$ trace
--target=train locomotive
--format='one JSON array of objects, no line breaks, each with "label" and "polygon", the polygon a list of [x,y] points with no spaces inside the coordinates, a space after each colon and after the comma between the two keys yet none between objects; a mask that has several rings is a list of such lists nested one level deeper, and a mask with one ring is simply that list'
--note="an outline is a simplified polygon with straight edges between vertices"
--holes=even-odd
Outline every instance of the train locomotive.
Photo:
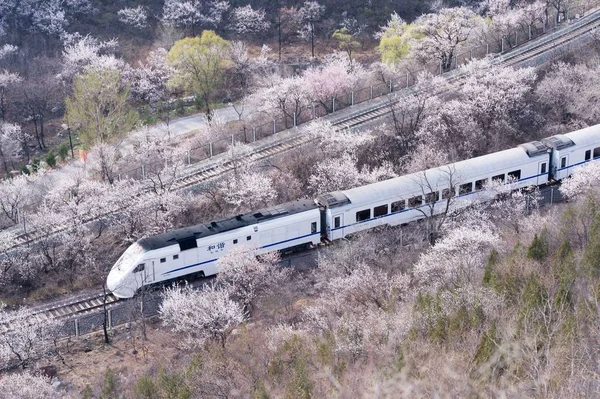
[{"label": "train locomotive", "polygon": [[351,234],[383,225],[396,226],[453,209],[467,206],[476,201],[487,201],[496,194],[487,188],[491,181],[511,184],[511,189],[540,186],[569,177],[579,166],[600,158],[600,124],[563,135],[556,135],[537,141],[522,144],[514,148],[351,189],[323,194],[312,200],[298,200],[223,220],[200,224],[141,239],[129,247],[115,263],[107,278],[107,288],[120,298],[131,298],[141,287],[188,275],[210,276],[218,273],[216,261],[236,245],[245,245],[255,249],[257,254],[319,244],[324,241],[338,240]]}]

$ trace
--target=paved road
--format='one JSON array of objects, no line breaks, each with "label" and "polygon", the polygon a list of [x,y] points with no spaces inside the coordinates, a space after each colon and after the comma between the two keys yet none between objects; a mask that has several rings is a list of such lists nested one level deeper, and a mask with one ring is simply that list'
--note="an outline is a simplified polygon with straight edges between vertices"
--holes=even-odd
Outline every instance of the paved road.
[{"label": "paved road", "polygon": [[[198,129],[206,123],[206,117],[204,113],[197,114],[176,119],[171,122],[169,127],[171,134],[178,135],[187,133]],[[225,122],[235,121],[239,120],[239,115],[231,104],[227,106],[214,110],[215,117],[220,119]],[[250,114],[250,110],[248,106],[245,106],[242,113],[242,119],[248,119]],[[240,107],[238,104],[237,109],[241,112]]]}]

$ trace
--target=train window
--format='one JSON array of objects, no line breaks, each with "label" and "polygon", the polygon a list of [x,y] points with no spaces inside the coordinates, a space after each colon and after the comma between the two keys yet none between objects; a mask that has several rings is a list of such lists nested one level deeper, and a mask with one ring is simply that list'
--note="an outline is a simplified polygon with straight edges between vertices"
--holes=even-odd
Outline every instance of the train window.
[{"label": "train window", "polygon": [[442,199],[445,200],[450,198],[453,197],[454,193],[454,191],[453,190],[449,188],[446,188],[442,190]]},{"label": "train window", "polygon": [[391,205],[391,209],[392,213],[398,212],[404,209],[405,209],[405,200],[401,200],[399,201],[393,202]]},{"label": "train window", "polygon": [[386,204],[384,205],[378,206],[374,208],[374,217],[377,217],[382,216],[388,214],[388,205]]},{"label": "train window", "polygon": [[468,193],[472,192],[472,183],[466,183],[459,186],[459,195],[467,194]]},{"label": "train window", "polygon": [[339,228],[341,224],[341,220],[340,216],[336,216],[334,219],[334,228]]},{"label": "train window", "polygon": [[311,233],[316,233],[317,229],[317,222],[312,222],[311,225]]},{"label": "train window", "polygon": [[422,196],[418,195],[420,196],[411,197],[413,198],[408,199],[408,207],[413,208],[422,205]]},{"label": "train window", "polygon": [[585,153],[585,161],[587,161],[591,159],[591,150],[586,150]]},{"label": "train window", "polygon": [[493,182],[497,182],[504,183],[505,176],[504,174],[500,174],[500,175],[493,176],[492,179]]},{"label": "train window", "polygon": [[179,257],[179,255],[173,255],[173,260],[177,260]]},{"label": "train window", "polygon": [[234,239],[233,242],[233,244],[237,244],[238,243],[238,239]]},{"label": "train window", "polygon": [[600,157],[600,147],[596,147],[595,149],[594,147],[593,153],[593,157],[594,159]]},{"label": "train window", "polygon": [[184,239],[178,242],[181,251],[183,251],[194,248],[197,248],[197,243],[196,238],[192,237],[190,238]]},{"label": "train window", "polygon": [[356,212],[356,221],[358,222],[370,219],[371,214],[371,210],[370,209],[366,209],[358,212]]},{"label": "train window", "polygon": [[547,166],[546,162],[545,162],[541,164],[540,168],[540,172],[541,174],[545,174],[547,171]]},{"label": "train window", "polygon": [[567,157],[562,157],[561,160],[561,166],[559,167],[564,168],[567,166]]},{"label": "train window", "polygon": [[251,240],[251,236],[247,236],[246,240],[249,241]]},{"label": "train window", "polygon": [[515,171],[510,172],[506,175],[508,176],[508,180],[513,181],[519,181],[521,177],[521,170],[517,170]]},{"label": "train window", "polygon": [[483,179],[475,181],[475,191],[478,191],[483,189],[487,183],[487,178],[485,179]]},{"label": "train window", "polygon": [[431,192],[426,194],[425,195],[424,197],[425,203],[433,203],[437,202],[438,198],[438,192]]},{"label": "train window", "polygon": [[135,273],[143,271],[145,268],[145,264],[140,264],[132,271]]},{"label": "train window", "polygon": [[160,263],[165,263],[166,262],[166,258],[160,258]]}]

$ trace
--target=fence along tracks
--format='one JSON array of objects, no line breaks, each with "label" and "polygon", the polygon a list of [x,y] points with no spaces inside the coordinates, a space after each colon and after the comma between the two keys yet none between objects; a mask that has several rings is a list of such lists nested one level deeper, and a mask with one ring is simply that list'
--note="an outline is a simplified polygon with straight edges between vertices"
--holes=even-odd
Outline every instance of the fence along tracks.
[{"label": "fence along tracks", "polygon": [[[523,63],[567,44],[579,37],[593,32],[600,24],[600,11],[595,10],[571,25],[527,43],[495,58],[494,62],[510,66]],[[294,134],[280,140],[257,146],[253,150],[248,156],[248,162],[256,162],[308,143],[314,139],[314,137],[302,134],[302,128],[293,128],[298,130],[301,134]],[[172,186],[174,190],[186,188],[226,173],[233,169],[233,164],[229,162],[213,162],[207,166],[190,171],[177,177]],[[340,129],[355,127],[384,116],[391,112],[390,107],[395,101],[391,98],[379,102],[375,105],[358,111],[348,116],[331,122]],[[41,239],[60,233],[69,229],[69,223],[53,226],[50,231],[36,230],[16,236],[12,243],[9,243],[0,249],[4,251],[33,243]],[[121,207],[90,218],[86,223],[102,219],[120,211]],[[411,87],[402,89],[394,94],[394,98],[400,95],[409,95],[420,88]],[[460,80],[463,76],[455,70],[447,74],[447,80],[452,81]],[[138,193],[134,195],[144,197],[145,193]]]}]

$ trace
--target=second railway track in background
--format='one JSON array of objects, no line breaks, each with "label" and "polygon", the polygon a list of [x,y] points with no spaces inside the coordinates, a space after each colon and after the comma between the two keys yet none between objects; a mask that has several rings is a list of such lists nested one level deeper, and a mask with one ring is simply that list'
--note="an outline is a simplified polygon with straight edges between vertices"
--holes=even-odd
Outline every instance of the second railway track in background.
[{"label": "second railway track in background", "polygon": [[[568,26],[560,30],[539,38],[539,43],[528,42],[496,57],[494,62],[512,66],[534,58],[565,45],[579,37],[593,32],[600,24],[600,11],[594,11],[581,19],[578,27]],[[357,112],[349,116],[332,121],[333,125],[340,129],[356,127],[387,115],[391,113],[391,105],[395,103],[398,96],[407,96],[415,93],[415,88],[411,86],[410,88],[403,88],[378,104]],[[248,156],[248,162],[253,163],[301,146],[313,141],[316,137],[308,135],[303,135],[299,127],[300,134],[266,144],[256,146]],[[183,189],[198,184],[226,173],[232,170],[233,166],[231,162],[218,162],[177,177],[173,185],[174,190]],[[42,231],[36,230],[16,236],[12,244],[0,250],[7,250],[32,243],[36,241],[68,230],[70,226],[66,223],[64,225],[54,226],[51,231]],[[119,212],[123,208],[119,208],[90,218],[86,223],[97,221]],[[459,80],[464,76],[459,73],[448,73],[447,80],[454,82]],[[144,192],[133,194],[137,196],[145,196]]]}]

